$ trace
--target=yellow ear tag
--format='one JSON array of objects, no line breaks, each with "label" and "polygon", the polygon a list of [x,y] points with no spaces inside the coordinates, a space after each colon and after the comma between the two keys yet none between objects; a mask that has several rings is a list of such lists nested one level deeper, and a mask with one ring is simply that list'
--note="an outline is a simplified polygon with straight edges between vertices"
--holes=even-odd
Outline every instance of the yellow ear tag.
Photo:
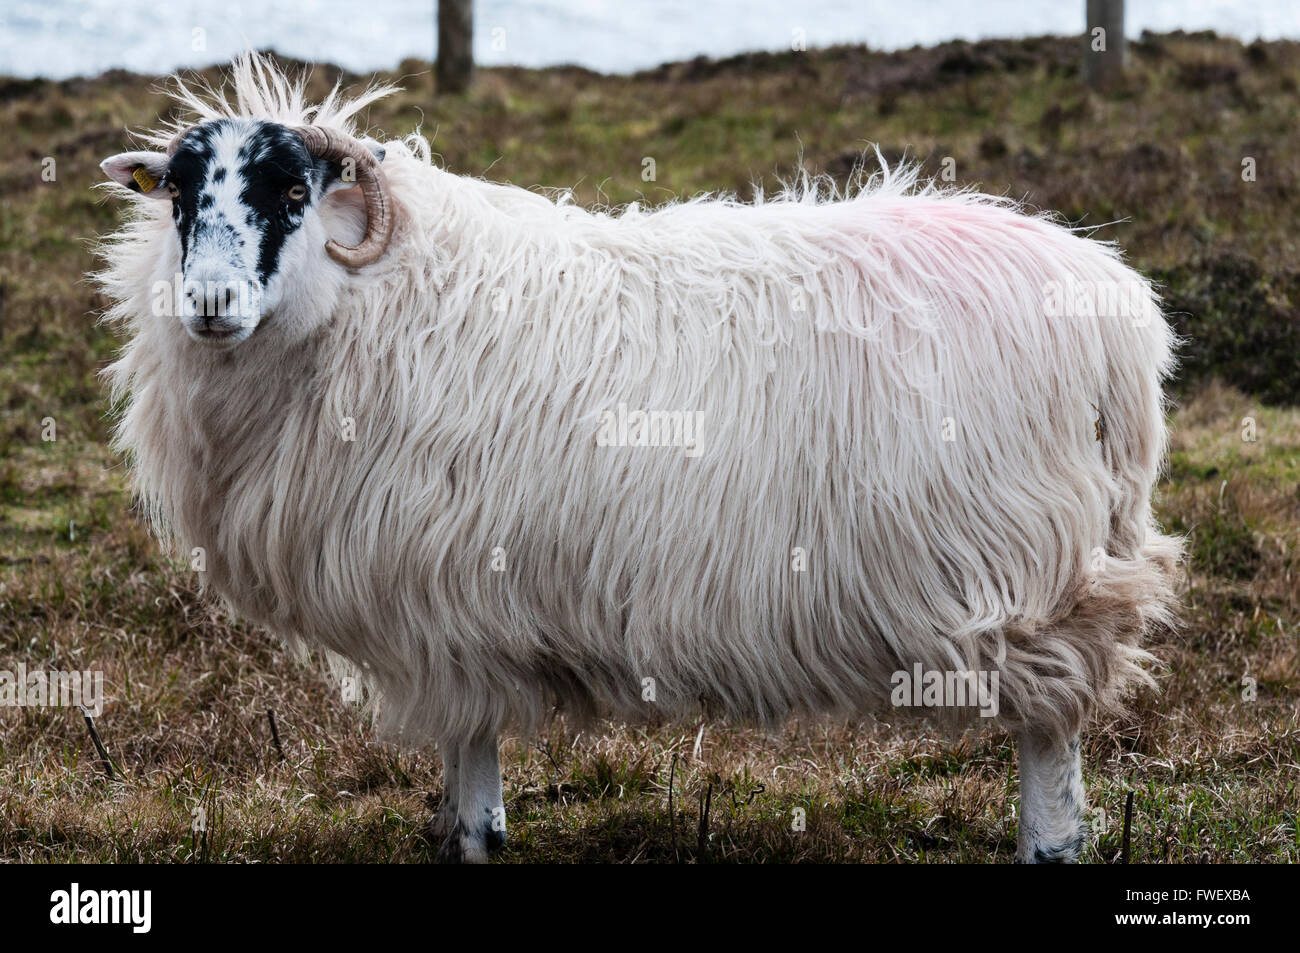
[{"label": "yellow ear tag", "polygon": [[153,179],[143,166],[135,167],[132,173],[132,177],[140,187],[142,192],[147,193],[151,192],[157,185],[157,181]]}]

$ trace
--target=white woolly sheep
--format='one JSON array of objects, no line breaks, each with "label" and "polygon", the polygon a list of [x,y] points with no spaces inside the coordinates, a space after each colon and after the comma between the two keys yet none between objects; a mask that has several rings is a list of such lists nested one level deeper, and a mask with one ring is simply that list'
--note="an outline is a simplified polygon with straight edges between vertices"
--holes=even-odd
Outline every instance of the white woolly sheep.
[{"label": "white woolly sheep", "polygon": [[749,205],[721,196],[603,214],[436,168],[421,137],[379,144],[354,138],[353,115],[385,90],[308,107],[298,86],[254,56],[234,66],[234,99],[179,89],[195,123],[148,136],[161,150],[110,157],[103,169],[136,198],[133,220],[105,246],[101,279],[129,341],[107,374],[125,407],[116,441],[131,457],[136,489],[163,538],[205,551],[204,583],[235,611],[290,640],[347,659],[381,698],[381,725],[408,744],[439,743],[446,767],[441,859],[482,860],[505,840],[497,735],[536,730],[557,708],[571,718],[661,719],[697,712],[770,726],[796,714],[856,718],[916,700],[938,715],[973,672],[1019,743],[1021,806],[1017,860],[1074,860],[1085,840],[1078,732],[1095,713],[1115,710],[1144,673],[1143,633],[1169,616],[1178,542],[1157,532],[1148,502],[1166,443],[1161,383],[1171,364],[1171,335],[1150,287],[1108,247],[990,196],[920,187],[911,172],[883,173],[847,196],[813,183]]}]

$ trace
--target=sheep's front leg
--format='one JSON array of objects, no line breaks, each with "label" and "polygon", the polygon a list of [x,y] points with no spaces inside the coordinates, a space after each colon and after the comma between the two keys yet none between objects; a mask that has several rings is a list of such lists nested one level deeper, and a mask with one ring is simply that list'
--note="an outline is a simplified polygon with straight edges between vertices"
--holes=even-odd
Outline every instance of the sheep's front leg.
[{"label": "sheep's front leg", "polygon": [[482,863],[487,861],[490,853],[504,847],[506,832],[497,741],[494,735],[474,741],[461,744],[457,751],[457,787],[454,822],[438,853],[438,861],[442,863]]},{"label": "sheep's front leg", "polygon": [[1077,860],[1086,841],[1085,794],[1082,782],[1078,734],[1068,739],[1052,739],[1044,735],[1025,732],[1019,735],[1020,815],[1016,861],[1020,863],[1071,863]]},{"label": "sheep's front leg", "polygon": [[453,741],[443,741],[439,746],[444,768],[444,786],[441,802],[437,811],[430,823],[430,834],[440,845],[452,831],[456,821],[459,787],[459,745]]}]

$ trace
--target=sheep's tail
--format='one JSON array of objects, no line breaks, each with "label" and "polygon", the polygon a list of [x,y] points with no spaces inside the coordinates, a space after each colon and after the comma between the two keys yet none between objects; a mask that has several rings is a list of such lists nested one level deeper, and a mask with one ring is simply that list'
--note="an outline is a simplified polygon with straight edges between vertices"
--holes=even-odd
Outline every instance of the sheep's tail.
[{"label": "sheep's tail", "polygon": [[1103,390],[1099,396],[1098,437],[1102,444],[1103,459],[1114,481],[1108,553],[1120,559],[1133,559],[1143,551],[1155,529],[1150,510],[1150,497],[1166,455],[1167,440],[1162,384],[1172,369],[1174,337],[1159,308],[1158,298],[1149,289],[1135,315],[1101,319],[1111,337],[1108,343],[1109,365]]},{"label": "sheep's tail", "polygon": [[1003,703],[1004,722],[1057,738],[1071,738],[1090,718],[1121,715],[1136,687],[1155,687],[1151,672],[1160,662],[1142,646],[1153,629],[1174,624],[1178,568],[1182,557],[1183,539],[1160,533],[1152,514],[1151,496],[1165,457],[1167,437],[1162,383],[1172,368],[1174,337],[1163,317],[1153,294],[1146,311],[1117,332],[1106,348],[1112,367],[1099,402],[1098,430],[1104,460],[1112,479],[1109,536],[1104,550],[1094,550],[1076,589],[1065,599],[1054,622],[1006,633]]},{"label": "sheep's tail", "polygon": [[1168,438],[1163,384],[1173,369],[1176,338],[1162,314],[1157,295],[1148,287],[1141,308],[1135,316],[1114,319],[1121,338],[1112,352],[1111,373],[1100,406],[1100,429],[1103,457],[1114,481],[1109,537],[1105,554],[1095,561],[1090,585],[1093,599],[1107,600],[1133,614],[1132,641],[1123,643],[1132,653],[1101,700],[1103,709],[1117,709],[1130,682],[1152,683],[1149,674],[1138,664],[1154,661],[1139,645],[1153,626],[1170,626],[1175,622],[1176,586],[1183,550],[1183,539],[1161,533],[1152,512],[1152,494],[1166,459]]}]

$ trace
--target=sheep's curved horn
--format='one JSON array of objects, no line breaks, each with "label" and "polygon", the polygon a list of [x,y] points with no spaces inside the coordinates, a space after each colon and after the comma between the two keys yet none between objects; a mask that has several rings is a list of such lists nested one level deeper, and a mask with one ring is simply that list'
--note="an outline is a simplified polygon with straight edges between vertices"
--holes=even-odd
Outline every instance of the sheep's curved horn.
[{"label": "sheep's curved horn", "polygon": [[174,135],[169,144],[166,151],[169,157],[175,154],[184,136],[191,130],[187,128],[179,131]]},{"label": "sheep's curved horn", "polygon": [[360,243],[355,246],[346,246],[331,238],[326,244],[326,250],[333,259],[343,265],[357,268],[373,263],[384,253],[391,237],[394,224],[392,204],[385,176],[377,159],[363,143],[334,129],[308,125],[295,127],[310,153],[319,158],[339,162],[349,159],[353,161],[357,183],[361,189],[367,216],[366,230]]}]

